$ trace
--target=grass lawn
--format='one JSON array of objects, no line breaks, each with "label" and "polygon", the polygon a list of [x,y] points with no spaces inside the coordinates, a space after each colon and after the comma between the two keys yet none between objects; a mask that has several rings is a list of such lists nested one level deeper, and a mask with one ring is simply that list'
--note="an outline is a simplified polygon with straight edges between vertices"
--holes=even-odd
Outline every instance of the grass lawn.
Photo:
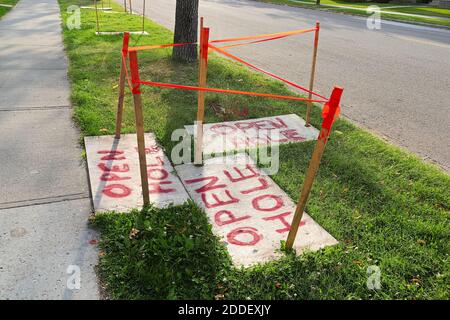
[{"label": "grass lawn", "polygon": [[[314,0],[301,0],[302,2],[299,2],[295,0],[254,0],[262,2],[293,6],[304,7],[321,10],[367,16],[371,15],[359,9],[364,9],[371,5],[376,5],[380,7],[383,12],[381,13],[381,17],[393,20],[426,23],[446,26],[450,26],[450,9],[445,9],[426,7],[420,7],[420,3],[417,7],[413,7],[409,4],[403,4],[405,8],[388,8],[394,6],[402,6],[402,4],[368,2],[352,2],[329,0],[321,0],[321,6],[317,7]],[[394,14],[384,13],[386,12],[403,13],[430,16],[429,18],[425,17],[405,16]],[[328,7],[325,5],[333,5],[338,6],[353,7],[358,9],[345,8]],[[447,19],[437,19],[432,17],[441,17]],[[301,3],[303,2],[310,2],[312,4]]]},{"label": "grass lawn", "polygon": [[[0,5],[2,4],[7,5],[14,5],[20,0],[0,0]],[[0,18],[12,9],[13,8],[1,6],[0,7]]]},{"label": "grass lawn", "polygon": [[[306,210],[318,223],[339,240],[339,245],[299,256],[289,253],[279,260],[247,269],[234,269],[222,244],[212,233],[205,214],[193,203],[162,210],[151,208],[130,214],[110,213],[97,215],[91,222],[101,231],[99,273],[109,296],[115,299],[419,299],[449,299],[450,177],[435,167],[424,163],[417,157],[387,143],[341,118],[336,123]],[[64,40],[70,63],[69,76],[72,82],[72,100],[76,120],[84,135],[113,134],[114,128],[122,37],[118,36],[95,36],[95,12],[82,10],[82,30],[64,30]],[[154,132],[169,155],[174,143],[170,141],[171,132],[195,121],[197,100],[195,92],[145,87],[142,95],[144,108],[145,130]],[[209,65],[208,86],[240,90],[292,94],[285,86],[212,54]],[[220,105],[229,110],[248,106],[249,118],[294,113],[304,116],[305,105],[298,102],[208,93],[206,103],[206,122],[218,122],[223,120],[211,107]],[[176,64],[170,60],[171,49],[139,52],[141,78],[195,85],[197,81],[197,66]],[[283,145],[280,149],[280,170],[273,178],[293,199],[297,199],[314,143]],[[149,20],[146,24],[147,37],[132,36],[130,45],[172,43],[172,33]],[[140,28],[140,17],[117,14],[101,14],[117,30]],[[381,290],[367,290],[367,268],[373,264],[381,268]],[[124,119],[124,132],[134,132],[134,117],[131,96],[127,89]],[[72,4],[80,4],[79,0],[60,0],[63,21],[67,19],[66,7]],[[319,108],[314,108],[312,123],[317,127],[321,120]],[[230,113],[229,120],[236,119],[235,113]]]}]

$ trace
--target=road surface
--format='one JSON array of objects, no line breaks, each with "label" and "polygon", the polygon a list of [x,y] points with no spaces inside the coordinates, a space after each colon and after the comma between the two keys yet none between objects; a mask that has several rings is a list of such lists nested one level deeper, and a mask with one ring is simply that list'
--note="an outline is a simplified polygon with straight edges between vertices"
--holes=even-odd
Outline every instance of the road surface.
[{"label": "road surface", "polygon": [[[450,30],[426,27],[383,20],[380,30],[368,30],[365,18],[308,9],[268,4],[252,1],[224,0],[200,0],[200,15],[205,17],[206,25],[211,27],[211,39],[268,33],[312,27],[318,19],[321,23],[321,28],[316,83],[316,91],[328,96],[333,86],[338,85],[344,87],[343,114],[355,123],[374,132],[430,161],[435,162],[446,170],[450,169]],[[307,85],[309,81],[313,34],[305,34],[267,43],[233,49],[234,53],[261,67],[301,84]],[[175,6],[176,0],[153,0],[146,3],[146,16],[172,30],[174,26]],[[137,0],[133,4],[133,9],[142,13],[142,2]]]}]

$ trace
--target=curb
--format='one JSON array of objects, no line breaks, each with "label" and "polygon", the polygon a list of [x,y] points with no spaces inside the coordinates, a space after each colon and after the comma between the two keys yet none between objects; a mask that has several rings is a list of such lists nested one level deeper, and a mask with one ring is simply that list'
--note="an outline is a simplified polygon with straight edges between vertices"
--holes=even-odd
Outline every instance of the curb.
[{"label": "curb", "polygon": [[[258,2],[280,6],[297,8],[301,8],[309,10],[313,10],[327,12],[335,14],[339,14],[344,15],[360,17],[368,17],[365,15],[356,13],[340,12],[334,11],[328,9],[340,9],[331,7],[327,8],[319,8],[314,5],[305,5],[299,2],[298,5],[280,4],[272,3],[259,0],[252,0]],[[382,17],[382,20],[386,20],[395,22],[408,24],[429,27],[439,29],[450,30],[450,26],[441,25],[429,23],[402,20],[390,18],[386,18]]]}]

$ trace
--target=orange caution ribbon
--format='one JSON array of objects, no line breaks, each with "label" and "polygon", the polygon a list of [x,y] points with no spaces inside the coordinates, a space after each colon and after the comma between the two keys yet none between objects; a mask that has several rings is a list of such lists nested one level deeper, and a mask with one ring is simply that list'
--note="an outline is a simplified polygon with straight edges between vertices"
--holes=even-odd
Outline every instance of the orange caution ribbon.
[{"label": "orange caution ribbon", "polygon": [[324,103],[328,100],[323,100],[311,99],[300,97],[287,96],[265,93],[252,92],[233,90],[227,89],[213,88],[193,86],[181,85],[168,83],[164,83],[149,81],[133,81],[133,83],[137,83],[141,84],[167,88],[180,89],[184,90],[199,91],[221,93],[236,94],[253,96],[266,97],[280,99],[302,101],[320,103]]},{"label": "orange caution ribbon", "polygon": [[308,89],[293,82],[276,75],[270,72],[264,70],[254,65],[249,63],[238,57],[229,53],[221,48],[216,47],[210,44],[209,47],[213,50],[218,52],[226,56],[247,66],[255,70],[263,73],[269,76],[288,84],[291,86],[321,98],[327,101],[328,100],[327,98]]},{"label": "orange caution ribbon", "polygon": [[317,27],[313,28],[307,29],[302,29],[285,32],[281,32],[269,34],[265,34],[252,36],[239,37],[235,38],[231,38],[215,40],[211,41],[210,43],[218,43],[233,42],[258,39],[266,38],[279,37],[279,36],[283,37],[290,36],[298,34],[316,31]]},{"label": "orange caution ribbon", "polygon": [[190,43],[185,43],[167,44],[153,45],[137,46],[133,47],[129,47],[128,50],[130,52],[148,50],[157,49],[170,47],[174,47],[190,45],[197,44],[197,42],[194,42]]}]

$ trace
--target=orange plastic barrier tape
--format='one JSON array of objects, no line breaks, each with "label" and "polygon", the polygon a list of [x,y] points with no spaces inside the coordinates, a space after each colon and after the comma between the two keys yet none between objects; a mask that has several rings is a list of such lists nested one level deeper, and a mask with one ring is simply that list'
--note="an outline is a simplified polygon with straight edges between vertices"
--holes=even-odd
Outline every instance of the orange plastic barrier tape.
[{"label": "orange plastic barrier tape", "polygon": [[214,40],[209,43],[216,43],[233,42],[258,39],[275,37],[282,36],[289,36],[304,33],[311,32],[316,30],[316,28],[312,28],[308,29],[303,29],[285,32],[281,32],[269,34],[266,34],[251,36],[232,38]]},{"label": "orange plastic barrier tape", "polygon": [[274,78],[286,83],[296,88],[304,91],[311,94],[326,100],[328,100],[329,99],[308,89],[293,82],[278,76],[253,65],[247,62],[242,59],[227,52],[221,48],[216,47],[212,45],[209,45],[210,48],[224,55],[245,65],[253,69],[263,73]]},{"label": "orange plastic barrier tape", "polygon": [[128,85],[131,91],[133,90],[133,88],[131,80],[129,76],[129,75],[126,62],[126,57],[123,53],[122,55],[122,61],[123,67],[125,71],[126,79],[128,83]]},{"label": "orange plastic barrier tape", "polygon": [[[263,39],[263,40],[241,44],[237,44],[223,47],[222,48],[234,47],[261,42],[279,39],[294,35],[315,31],[317,28],[313,28],[309,29],[305,29],[297,30],[286,32],[281,32],[277,33],[260,35],[243,37],[237,38],[233,38],[218,40],[214,40],[209,43],[217,43],[232,42],[248,40],[257,39]],[[146,50],[158,49],[170,47],[190,45],[197,44],[197,42],[193,42],[191,43],[164,44],[158,45],[152,45],[129,47],[128,50],[129,52]]]},{"label": "orange plastic barrier tape", "polygon": [[317,100],[305,98],[279,95],[274,94],[251,92],[234,90],[213,88],[202,87],[181,85],[167,83],[163,83],[148,81],[140,81],[136,83],[154,86],[168,88],[187,90],[198,91],[212,92],[221,93],[236,94],[253,96],[266,97],[280,99],[292,100],[312,102],[319,103],[325,103],[329,100]]},{"label": "orange plastic barrier tape", "polygon": [[[254,41],[229,45],[218,47],[221,49],[227,49],[242,46],[251,44],[255,44],[264,42],[269,41],[281,39],[288,37],[290,35],[279,35],[281,36],[272,37]],[[309,30],[308,30],[304,32],[309,32]]]},{"label": "orange plastic barrier tape", "polygon": [[322,115],[324,119],[322,123],[322,128],[327,130],[323,134],[319,135],[318,139],[326,141],[331,132],[331,129],[334,123],[339,116],[340,112],[340,107],[339,103],[343,92],[343,88],[339,87],[335,87],[332,93],[329,102],[325,103]]},{"label": "orange plastic barrier tape", "polygon": [[195,42],[191,43],[184,43],[168,44],[154,45],[140,46],[132,47],[128,48],[129,53],[130,52],[146,50],[158,49],[162,48],[173,47],[189,45],[198,44]]}]

